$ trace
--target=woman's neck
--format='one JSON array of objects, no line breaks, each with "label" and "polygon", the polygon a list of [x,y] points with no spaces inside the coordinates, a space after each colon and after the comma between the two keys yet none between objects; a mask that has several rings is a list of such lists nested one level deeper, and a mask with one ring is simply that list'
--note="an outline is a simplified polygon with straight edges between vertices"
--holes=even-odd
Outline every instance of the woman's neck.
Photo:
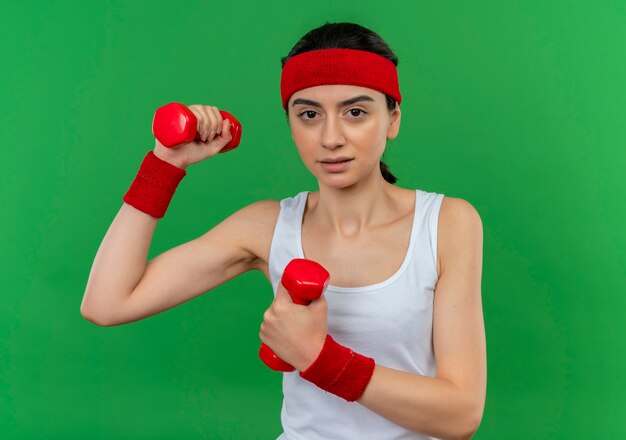
[{"label": "woman's neck", "polygon": [[380,175],[380,180],[372,179],[347,188],[337,188],[324,185],[320,185],[319,191],[314,197],[310,196],[307,206],[309,218],[315,219],[316,224],[333,233],[345,238],[354,237],[365,231],[373,229],[382,224],[388,223],[394,219],[399,208],[398,193],[400,189],[387,182]]}]

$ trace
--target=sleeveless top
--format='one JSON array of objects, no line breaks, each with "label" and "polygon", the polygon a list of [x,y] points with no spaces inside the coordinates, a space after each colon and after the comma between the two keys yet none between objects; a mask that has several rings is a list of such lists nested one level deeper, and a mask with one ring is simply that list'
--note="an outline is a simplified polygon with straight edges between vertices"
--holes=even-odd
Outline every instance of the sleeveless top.
[{"label": "sleeveless top", "polygon": [[[415,193],[416,200],[409,246],[402,265],[390,278],[378,283],[361,287],[343,287],[328,285],[324,292],[328,305],[327,330],[337,342],[375,360],[377,365],[427,376],[435,377],[436,369],[432,339],[433,303],[434,289],[438,279],[437,268],[437,237],[438,215],[444,195],[417,189]],[[284,397],[281,412],[282,433],[277,440],[351,440],[361,438],[382,440],[433,439],[395,424],[357,402],[348,402],[334,394],[328,393],[300,377],[298,370],[283,374],[282,386]],[[303,191],[294,196],[280,200],[280,211],[273,235],[268,263],[270,278],[275,297],[284,268],[293,258],[304,258],[301,236],[302,219],[309,191]]]}]

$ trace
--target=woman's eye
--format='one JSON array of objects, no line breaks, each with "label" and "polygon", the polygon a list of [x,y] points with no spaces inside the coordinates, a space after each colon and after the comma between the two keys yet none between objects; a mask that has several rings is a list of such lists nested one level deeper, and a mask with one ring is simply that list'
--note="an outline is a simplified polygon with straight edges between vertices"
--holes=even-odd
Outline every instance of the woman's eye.
[{"label": "woman's eye", "polygon": [[[313,119],[317,113],[317,112],[311,110],[308,110],[301,112],[298,116],[303,119],[307,120],[309,119]],[[304,117],[302,116],[306,115],[306,117]]]},{"label": "woman's eye", "polygon": [[365,114],[365,113],[362,109],[354,108],[352,109],[349,110],[349,111],[351,115],[352,116],[357,118],[363,114]]}]

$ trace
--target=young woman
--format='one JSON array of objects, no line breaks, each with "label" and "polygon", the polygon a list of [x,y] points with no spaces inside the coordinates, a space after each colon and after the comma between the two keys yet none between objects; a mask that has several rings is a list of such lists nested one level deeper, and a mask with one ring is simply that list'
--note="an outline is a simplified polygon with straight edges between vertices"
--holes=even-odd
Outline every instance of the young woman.
[{"label": "young woman", "polygon": [[[154,151],[148,153],[96,255],[80,310],[84,317],[99,325],[119,325],[154,315],[202,294],[249,270],[262,270],[274,289],[275,299],[264,315],[259,339],[298,371],[283,374],[282,440],[471,438],[482,420],[486,388],[486,347],[481,303],[482,223],[476,210],[466,201],[431,192],[400,188],[382,160],[387,140],[397,137],[401,118],[396,56],[377,33],[353,23],[328,23],[304,35],[282,61],[281,96],[294,141],[305,167],[318,179],[319,191],[305,191],[279,201],[265,200],[244,207],[200,237],[161,254],[145,264],[157,219],[161,218],[188,166],[215,155],[231,140],[228,123],[214,106],[193,105],[202,139],[170,150],[157,141]],[[323,295],[308,306],[294,304],[280,280],[285,267],[293,258],[306,258],[322,264],[332,276]]]}]

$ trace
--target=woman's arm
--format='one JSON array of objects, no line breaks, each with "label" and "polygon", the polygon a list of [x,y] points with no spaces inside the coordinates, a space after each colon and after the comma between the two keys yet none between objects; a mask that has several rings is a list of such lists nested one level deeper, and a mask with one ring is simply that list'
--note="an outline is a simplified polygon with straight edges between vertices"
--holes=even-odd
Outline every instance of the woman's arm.
[{"label": "woman's arm", "polygon": [[376,365],[372,378],[358,402],[373,411],[399,425],[411,430],[444,439],[462,439],[471,438],[481,422],[486,394],[486,347],[481,298],[482,250],[483,234],[481,218],[472,205],[462,199],[445,198],[440,210],[438,243],[441,272],[435,291],[434,301],[433,340],[437,369],[435,378],[410,373]]},{"label": "woman's arm", "polygon": [[146,263],[146,258],[157,219],[127,204],[123,205],[100,246],[93,264],[81,306],[81,314],[90,321],[102,326],[112,326],[137,321],[169,309],[209,291],[244,272],[257,269],[259,259],[248,246],[268,229],[268,220],[276,216],[278,201],[266,200],[253,203],[235,212],[203,235],[166,251]]},{"label": "woman's arm", "polygon": [[[202,134],[202,142],[196,140],[168,148],[155,139],[155,149],[146,155],[133,182],[123,198],[124,203],[109,228],[96,254],[89,276],[80,309],[82,317],[101,326],[117,325],[146,317],[182,303],[212,288],[244,271],[252,269],[256,258],[245,246],[236,225],[225,228],[226,220],[204,236],[170,250],[147,262],[147,257],[158,219],[163,217],[170,201],[188,166],[214,156],[231,141],[228,121],[222,119],[216,106],[193,105],[188,108],[197,118],[197,131]],[[234,239],[229,232],[236,230]]]}]

